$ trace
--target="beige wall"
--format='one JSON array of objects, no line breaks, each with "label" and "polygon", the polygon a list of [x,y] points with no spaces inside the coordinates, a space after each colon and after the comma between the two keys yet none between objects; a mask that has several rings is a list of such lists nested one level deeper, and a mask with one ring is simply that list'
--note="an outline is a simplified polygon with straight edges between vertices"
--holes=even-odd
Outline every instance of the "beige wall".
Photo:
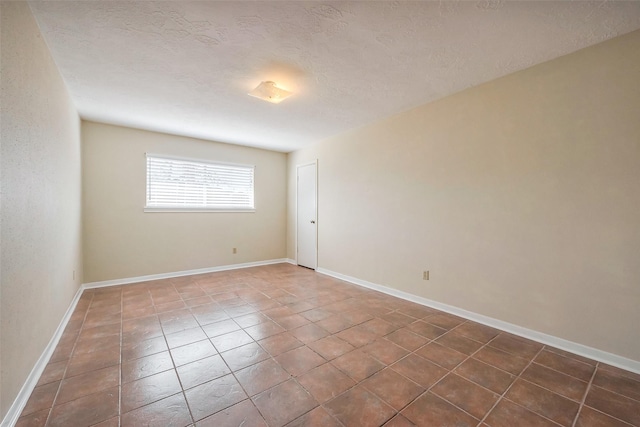
[{"label": "beige wall", "polygon": [[[397,289],[640,361],[640,283],[640,30],[630,34],[508,76],[325,141],[289,155],[288,232],[288,255],[295,258],[295,166],[319,158],[319,267]],[[422,270],[430,270],[431,281],[422,281]]]},{"label": "beige wall", "polygon": [[[85,282],[92,282],[282,258],[286,256],[286,154],[251,148],[83,121],[82,128],[83,154],[83,205]],[[192,213],[145,213],[146,152],[202,159],[255,165],[255,213],[234,213],[214,212]],[[232,254],[233,247],[237,248],[237,254]]]},{"label": "beige wall", "polygon": [[52,59],[26,2],[1,2],[1,148],[1,254],[0,261],[1,287],[1,418],[5,415],[34,365],[53,335],[81,282],[81,200],[80,123],[63,81]]}]

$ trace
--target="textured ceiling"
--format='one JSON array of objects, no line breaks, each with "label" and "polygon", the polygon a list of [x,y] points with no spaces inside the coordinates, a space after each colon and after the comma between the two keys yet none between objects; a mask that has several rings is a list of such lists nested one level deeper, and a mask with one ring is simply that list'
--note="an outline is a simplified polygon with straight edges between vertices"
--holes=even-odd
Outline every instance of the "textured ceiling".
[{"label": "textured ceiling", "polygon": [[[625,33],[640,28],[640,2],[598,1],[542,1],[538,2],[485,0],[477,1],[408,2],[404,1],[348,2],[136,1],[33,1],[29,3],[81,116],[86,119],[289,152],[339,133]],[[246,95],[263,80],[272,80],[295,95],[276,106]]]}]

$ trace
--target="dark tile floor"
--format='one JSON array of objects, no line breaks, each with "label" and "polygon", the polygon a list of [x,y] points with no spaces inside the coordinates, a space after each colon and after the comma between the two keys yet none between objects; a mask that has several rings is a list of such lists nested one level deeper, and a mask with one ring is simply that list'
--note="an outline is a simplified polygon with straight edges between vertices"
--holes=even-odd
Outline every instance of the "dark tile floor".
[{"label": "dark tile floor", "polygon": [[419,305],[359,287],[287,263],[232,271],[148,282],[85,291],[62,338],[22,414],[17,426],[323,426],[566,426],[640,426],[640,376]]}]

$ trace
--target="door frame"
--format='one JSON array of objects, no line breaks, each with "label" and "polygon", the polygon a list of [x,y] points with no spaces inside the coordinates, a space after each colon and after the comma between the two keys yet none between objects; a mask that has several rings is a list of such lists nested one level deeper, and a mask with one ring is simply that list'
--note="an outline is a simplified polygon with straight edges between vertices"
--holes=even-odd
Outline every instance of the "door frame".
[{"label": "door frame", "polygon": [[315,267],[314,271],[317,271],[319,267],[318,264],[318,223],[319,225],[318,216],[318,158],[313,161],[302,164],[296,165],[296,193],[295,216],[296,220],[295,227],[295,257],[296,265],[300,265],[298,263],[298,195],[299,169],[306,166],[315,165],[316,172],[315,181],[315,216],[316,226],[315,230],[316,244],[316,252]]}]

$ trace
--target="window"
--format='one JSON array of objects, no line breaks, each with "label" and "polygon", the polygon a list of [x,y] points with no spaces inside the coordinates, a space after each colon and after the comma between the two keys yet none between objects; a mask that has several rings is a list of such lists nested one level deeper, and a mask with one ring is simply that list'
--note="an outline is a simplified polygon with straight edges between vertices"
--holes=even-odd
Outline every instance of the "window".
[{"label": "window", "polygon": [[254,211],[254,166],[219,163],[147,154],[147,182],[145,211]]}]

